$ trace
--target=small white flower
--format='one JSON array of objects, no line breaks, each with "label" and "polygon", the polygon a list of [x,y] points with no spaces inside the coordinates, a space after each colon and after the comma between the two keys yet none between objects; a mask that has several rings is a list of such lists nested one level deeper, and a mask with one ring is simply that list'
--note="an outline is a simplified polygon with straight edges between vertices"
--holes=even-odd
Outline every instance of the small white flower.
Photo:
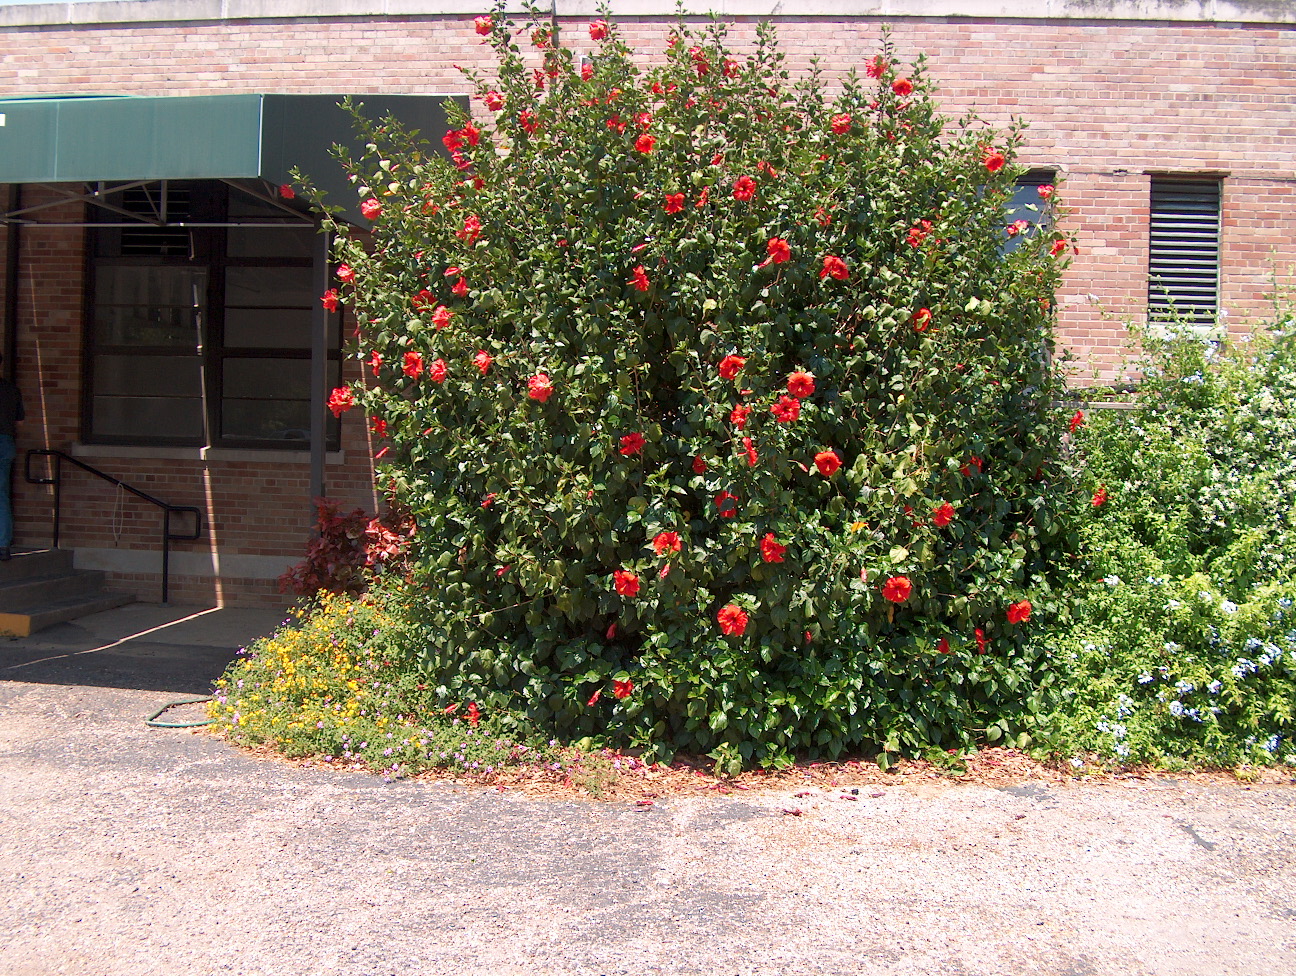
[{"label": "small white flower", "polygon": [[1083,760],[1079,758],[1074,757],[1070,760],[1070,764],[1075,768],[1081,768],[1084,764]]},{"label": "small white flower", "polygon": [[1184,706],[1178,700],[1170,701],[1169,708],[1170,713],[1176,717],[1182,717],[1185,711]]},{"label": "small white flower", "polygon": [[1221,610],[1226,613],[1231,614],[1236,612],[1238,608],[1236,604],[1228,600],[1223,600],[1221,603]]},{"label": "small white flower", "polygon": [[1113,574],[1103,578],[1103,582],[1110,586],[1116,586],[1121,584],[1121,579],[1117,576]]},{"label": "small white flower", "polygon": [[1147,672],[1139,674],[1138,679],[1139,684],[1145,685],[1152,682],[1154,679],[1153,675]]},{"label": "small white flower", "polygon": [[1222,689],[1222,683],[1218,680],[1214,680],[1209,683],[1207,687],[1209,692],[1213,694],[1218,694]]}]

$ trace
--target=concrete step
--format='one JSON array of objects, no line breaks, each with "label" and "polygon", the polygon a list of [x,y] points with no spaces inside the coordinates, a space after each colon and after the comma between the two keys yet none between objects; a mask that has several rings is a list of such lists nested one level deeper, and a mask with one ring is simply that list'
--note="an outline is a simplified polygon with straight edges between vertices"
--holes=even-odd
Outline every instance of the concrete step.
[{"label": "concrete step", "polygon": [[59,575],[26,577],[10,582],[0,577],[0,612],[25,612],[33,608],[75,597],[93,595],[101,590],[105,575],[100,571],[71,570]]},{"label": "concrete step", "polygon": [[66,597],[17,613],[0,612],[0,635],[11,637],[25,637],[49,626],[134,602],[134,597],[126,594],[100,592],[94,594]]},{"label": "concrete step", "polygon": [[25,550],[13,550],[11,559],[0,563],[0,585],[24,579],[64,575],[73,572],[73,551],[64,549]]}]

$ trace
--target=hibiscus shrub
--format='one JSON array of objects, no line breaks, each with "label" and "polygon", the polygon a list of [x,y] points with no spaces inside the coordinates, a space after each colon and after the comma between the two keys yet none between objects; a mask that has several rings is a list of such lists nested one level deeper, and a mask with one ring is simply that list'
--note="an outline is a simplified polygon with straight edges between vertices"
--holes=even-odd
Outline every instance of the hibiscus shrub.
[{"label": "hibiscus shrub", "polygon": [[[1051,359],[1051,299],[1068,243],[1048,222],[1008,222],[1020,133],[938,116],[923,62],[901,65],[885,38],[863,77],[849,77],[830,96],[814,70],[793,83],[768,29],[745,56],[726,48],[724,27],[677,28],[659,62],[643,71],[608,21],[588,25],[595,53],[579,62],[546,22],[517,29],[498,12],[476,24],[499,58],[494,77],[468,73],[482,110],[440,137],[449,155],[431,151],[391,119],[367,123],[368,153],[347,161],[373,229],[370,245],[340,227],[338,288],[363,325],[355,348],[367,381],[334,396],[334,408],[361,407],[385,435],[376,477],[417,523],[410,603],[423,626],[415,657],[447,702],[471,697],[507,722],[663,755],[708,754],[724,769],[872,749],[887,756],[986,741],[1024,743],[1048,682],[1035,628],[1047,613],[1069,542],[1060,512],[1058,373]],[[1036,206],[1047,217],[1051,187]]]}]

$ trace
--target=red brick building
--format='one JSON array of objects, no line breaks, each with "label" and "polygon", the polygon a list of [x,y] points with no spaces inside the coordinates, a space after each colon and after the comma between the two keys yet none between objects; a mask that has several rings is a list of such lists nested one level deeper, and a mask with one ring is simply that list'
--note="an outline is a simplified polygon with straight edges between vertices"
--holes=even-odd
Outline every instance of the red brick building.
[{"label": "red brick building", "polygon": [[[333,325],[327,342],[317,301],[325,266],[308,217],[274,192],[291,165],[324,166],[321,146],[347,136],[341,114],[328,108],[343,94],[416,96],[401,103],[430,131],[442,98],[467,91],[456,65],[481,64],[488,53],[471,26],[482,4],[404,0],[373,4],[294,0],[138,0],[133,2],[0,5],[0,152],[4,313],[0,341],[27,403],[15,487],[18,548],[50,545],[51,490],[23,482],[22,454],[31,449],[56,449],[172,504],[196,506],[204,515],[199,541],[172,544],[171,598],[185,602],[277,603],[274,580],[299,555],[310,532],[312,482],[346,503],[375,508],[366,431],[350,414],[339,430],[311,420],[311,374],[331,385],[342,362]],[[758,20],[772,19],[794,72],[816,57],[831,79],[874,54],[885,22],[902,59],[926,52],[946,115],[977,114],[996,127],[1019,115],[1030,122],[1023,162],[1064,186],[1065,225],[1079,247],[1059,296],[1058,340],[1077,357],[1076,385],[1120,379],[1125,321],[1141,321],[1168,296],[1201,320],[1240,334],[1270,313],[1296,267],[1296,7],[1257,0],[1048,0],[890,0],[793,5],[739,0],[718,5],[737,50],[751,44]],[[75,549],[77,565],[108,570],[112,586],[157,599],[160,514],[142,501],[65,463],[60,546]],[[620,0],[612,10],[629,43],[647,59],[662,49],[675,14],[672,0]],[[582,44],[595,4],[555,2],[557,20]]]}]

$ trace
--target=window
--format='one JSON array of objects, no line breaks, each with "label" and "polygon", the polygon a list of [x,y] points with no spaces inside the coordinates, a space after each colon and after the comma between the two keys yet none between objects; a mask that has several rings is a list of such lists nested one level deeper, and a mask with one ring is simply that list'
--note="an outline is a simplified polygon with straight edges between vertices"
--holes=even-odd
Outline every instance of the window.
[{"label": "window", "polygon": [[1033,237],[1040,230],[1049,230],[1052,225],[1053,215],[1049,202],[1039,196],[1040,186],[1051,185],[1055,182],[1056,174],[1054,170],[1032,169],[1017,180],[1015,190],[1008,202],[1005,222],[1010,225],[1018,221],[1025,221],[1032,226],[1023,231],[1006,237],[1001,249],[1006,254],[1021,246],[1023,242]]},{"label": "window", "polygon": [[[314,227],[271,202],[220,182],[147,184],[112,195],[107,203],[114,208],[94,230],[87,302],[87,357],[84,435],[88,442],[246,447],[307,447],[309,438],[310,332],[314,302],[312,250],[318,245]],[[329,343],[330,385],[337,385],[340,372],[340,337],[336,320]],[[339,425],[331,421],[326,436],[335,449]]]},{"label": "window", "polygon": [[1184,179],[1155,177],[1151,180],[1148,297],[1149,318],[1154,321],[1176,320],[1202,326],[1214,325],[1218,311],[1220,232],[1220,180]]}]

